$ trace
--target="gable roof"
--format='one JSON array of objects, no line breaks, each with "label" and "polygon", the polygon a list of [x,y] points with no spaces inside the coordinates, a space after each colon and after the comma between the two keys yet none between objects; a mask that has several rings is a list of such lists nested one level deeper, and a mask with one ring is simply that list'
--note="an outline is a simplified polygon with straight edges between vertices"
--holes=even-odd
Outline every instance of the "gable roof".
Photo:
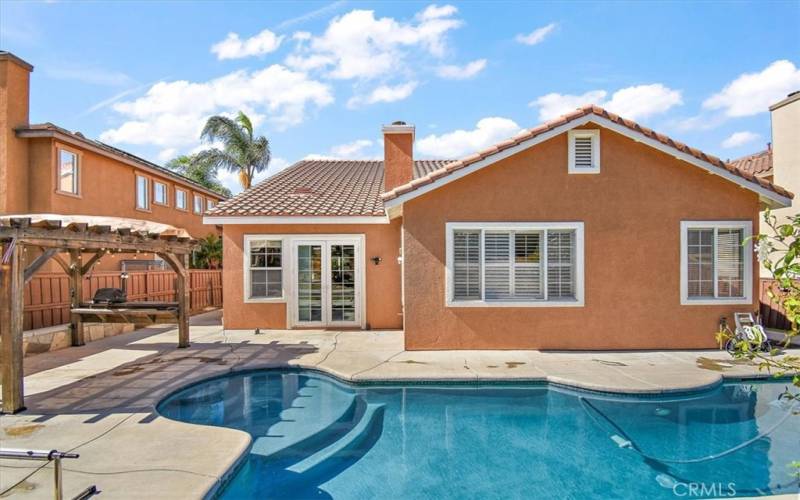
[{"label": "gable roof", "polygon": [[592,122],[673,155],[680,159],[727,179],[757,193],[766,204],[777,207],[789,206],[794,195],[787,190],[751,173],[739,169],[719,159],[624,118],[593,105],[587,105],[558,118],[523,132],[512,138],[494,145],[484,150],[448,164],[408,183],[398,186],[382,195],[387,208],[391,208],[500,160],[583,124]]},{"label": "gable roof", "polygon": [[[379,160],[345,160],[323,159],[319,160],[303,160],[268,178],[253,187],[218,205],[207,214],[209,218],[232,216],[257,216],[270,217],[293,216],[318,217],[385,217],[384,204],[380,197],[383,190],[384,164]],[[416,160],[414,164],[414,178],[423,177],[447,164],[453,160]]]},{"label": "gable roof", "polygon": [[729,162],[734,167],[743,172],[749,173],[758,177],[768,177],[773,176],[773,169],[772,148],[768,149],[733,160]]},{"label": "gable roof", "polygon": [[73,132],[49,122],[40,124],[33,124],[15,129],[16,135],[21,138],[54,137],[63,141],[91,148],[100,153],[133,165],[159,174],[190,186],[199,192],[209,195],[224,201],[227,197],[204,186],[189,178],[167,168],[97,140],[87,138],[79,132]]}]

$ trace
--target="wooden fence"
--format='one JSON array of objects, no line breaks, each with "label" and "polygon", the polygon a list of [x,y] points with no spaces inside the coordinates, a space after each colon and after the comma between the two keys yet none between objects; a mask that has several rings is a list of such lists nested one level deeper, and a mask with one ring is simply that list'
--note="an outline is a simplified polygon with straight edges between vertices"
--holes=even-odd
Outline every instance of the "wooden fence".
[{"label": "wooden fence", "polygon": [[[25,285],[24,298],[24,323],[23,328],[27,330],[68,323],[70,319],[69,308],[70,300],[69,279],[67,275],[62,273],[38,273]],[[175,301],[175,273],[171,271],[128,272],[127,295],[129,301]],[[189,270],[190,312],[199,312],[207,307],[222,307],[222,270]],[[121,288],[120,272],[95,272],[87,276],[83,288],[83,298],[86,302],[92,298],[97,289],[106,287]]]},{"label": "wooden fence", "polygon": [[775,294],[779,296],[780,292],[776,285],[776,281],[772,279],[762,279],[760,281],[760,308],[761,322],[765,327],[786,330],[790,329],[791,325],[785,315],[785,311],[782,307],[779,301],[771,299],[768,295],[768,292],[771,288]]}]

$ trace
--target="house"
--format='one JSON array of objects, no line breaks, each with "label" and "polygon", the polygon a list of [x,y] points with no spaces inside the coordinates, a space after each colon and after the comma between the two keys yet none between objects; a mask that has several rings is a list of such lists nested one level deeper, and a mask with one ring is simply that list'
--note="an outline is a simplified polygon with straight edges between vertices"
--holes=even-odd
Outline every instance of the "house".
[{"label": "house", "polygon": [[[795,193],[800,192],[800,90],[788,94],[786,98],[770,106],[772,142],[768,144],[765,150],[733,160],[730,164],[738,169],[761,178],[780,185]],[[785,217],[797,214],[797,210],[790,207],[772,211],[780,222],[785,222]],[[771,272],[761,266],[761,277],[771,278]],[[772,230],[761,221],[760,226],[760,233],[766,233]]]},{"label": "house", "polygon": [[414,127],[400,121],[384,127],[384,161],[304,160],[210,210],[204,220],[223,226],[225,329],[282,328],[404,328],[406,349],[678,349],[714,347],[719,318],[757,309],[757,268],[749,239],[762,207],[788,208],[794,195],[771,182],[595,106],[587,106],[457,161],[423,161],[413,158]]},{"label": "house", "polygon": [[400,122],[384,127],[384,161],[302,161],[211,210],[204,220],[223,226],[224,260],[225,328],[404,328],[406,349],[665,349],[713,347],[720,317],[757,309],[757,271],[748,238],[757,226],[761,207],[788,208],[794,195],[771,182],[595,106],[588,106],[461,160],[420,161],[413,158],[414,127]]},{"label": "house", "polygon": [[[65,215],[99,215],[146,220],[163,223],[185,229],[196,239],[219,232],[216,227],[203,225],[203,214],[226,197],[170,170],[104,143],[49,123],[31,125],[29,118],[30,74],[34,67],[9,52],[0,52],[0,215],[32,213],[49,213]],[[135,269],[162,264],[155,256],[145,254],[135,255],[106,255],[95,268],[99,270]],[[52,261],[46,270],[59,270]]]}]

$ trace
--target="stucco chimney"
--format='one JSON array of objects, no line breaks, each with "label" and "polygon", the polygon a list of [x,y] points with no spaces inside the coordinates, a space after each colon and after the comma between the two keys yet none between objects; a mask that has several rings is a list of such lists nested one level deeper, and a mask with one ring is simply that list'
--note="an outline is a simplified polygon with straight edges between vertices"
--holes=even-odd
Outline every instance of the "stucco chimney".
[{"label": "stucco chimney", "polygon": [[386,125],[382,128],[384,143],[384,191],[389,191],[396,187],[407,183],[413,180],[413,147],[415,130],[414,126],[401,121],[396,121],[390,125]]},{"label": "stucco chimney", "polygon": [[0,51],[0,213],[28,212],[28,188],[27,183],[28,161],[28,146],[26,140],[16,137],[15,128],[29,126],[29,116],[30,74],[33,70],[33,66],[9,52]]}]

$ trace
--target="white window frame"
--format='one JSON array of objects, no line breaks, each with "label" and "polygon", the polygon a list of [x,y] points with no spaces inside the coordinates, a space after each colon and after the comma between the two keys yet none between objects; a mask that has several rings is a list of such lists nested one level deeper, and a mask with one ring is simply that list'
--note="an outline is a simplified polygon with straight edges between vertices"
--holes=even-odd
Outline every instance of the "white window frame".
[{"label": "white window frame", "polygon": [[206,198],[206,202],[205,200],[206,206],[206,211],[209,211],[213,209],[216,205],[216,201],[210,198]]},{"label": "white window frame", "polygon": [[[193,213],[200,215],[204,215],[204,199],[203,195],[193,194]],[[197,207],[197,200],[200,200],[200,209],[198,212]]]},{"label": "white window frame", "polygon": [[[80,154],[73,150],[58,146],[56,149],[56,192],[60,194],[76,197],[80,197],[81,195],[80,183],[81,179],[81,163],[82,159]],[[75,160],[73,174],[73,182],[74,190],[66,191],[61,189],[61,157],[62,153],[66,153],[72,155]]]},{"label": "white window frame", "polygon": [[[150,198],[151,194],[151,179],[147,176],[137,173],[135,183],[135,206],[137,210],[144,211],[151,211],[151,202]],[[140,200],[139,193],[139,179],[145,179],[145,188],[146,192],[144,198],[145,202],[145,206],[140,206],[139,201]]]},{"label": "white window frame", "polygon": [[[152,181],[153,189],[153,204],[158,205],[165,206],[169,206],[169,202],[168,185],[163,182],[154,180]],[[163,186],[164,200],[163,202],[156,199],[157,186]]]},{"label": "white window frame", "polygon": [[[600,129],[573,129],[568,131],[568,174],[599,174],[601,169],[600,162]],[[592,168],[575,167],[575,138],[585,138],[590,137],[592,141]]]},{"label": "white window frame", "polygon": [[[184,211],[188,211],[188,194],[187,190],[182,189],[175,187],[175,208]],[[183,207],[179,203],[179,198],[178,193],[183,193]]]},{"label": "white window frame", "polygon": [[[288,263],[291,258],[291,254],[287,250],[287,242],[285,237],[276,235],[244,235],[243,267],[244,271],[244,303],[285,303],[287,300],[286,273],[289,268]],[[281,241],[281,297],[251,297],[251,284],[250,265],[251,259],[250,248],[250,243],[255,240]]]},{"label": "white window frame", "polygon": [[[680,221],[680,297],[681,305],[752,305],[753,283],[753,247],[751,238],[752,234],[752,221]],[[689,298],[688,293],[688,233],[689,229],[714,229],[714,293],[716,298]],[[718,229],[742,229],[745,243],[743,250],[743,285],[744,297],[718,297],[718,278],[717,249],[716,245]]]},{"label": "white window frame", "polygon": [[[470,222],[448,222],[446,226],[446,270],[445,302],[447,307],[584,307],[584,222],[527,223]],[[558,230],[573,230],[575,234],[575,299],[547,300],[547,266],[546,262],[547,248],[546,236],[544,237],[541,248],[542,256],[541,262],[543,278],[544,299],[520,301],[494,300],[453,300],[454,282],[454,234],[455,230],[506,231],[535,231]],[[481,271],[481,293],[483,294],[484,281],[483,277],[485,266],[483,262],[484,248],[484,239],[482,234],[480,239]]]}]

